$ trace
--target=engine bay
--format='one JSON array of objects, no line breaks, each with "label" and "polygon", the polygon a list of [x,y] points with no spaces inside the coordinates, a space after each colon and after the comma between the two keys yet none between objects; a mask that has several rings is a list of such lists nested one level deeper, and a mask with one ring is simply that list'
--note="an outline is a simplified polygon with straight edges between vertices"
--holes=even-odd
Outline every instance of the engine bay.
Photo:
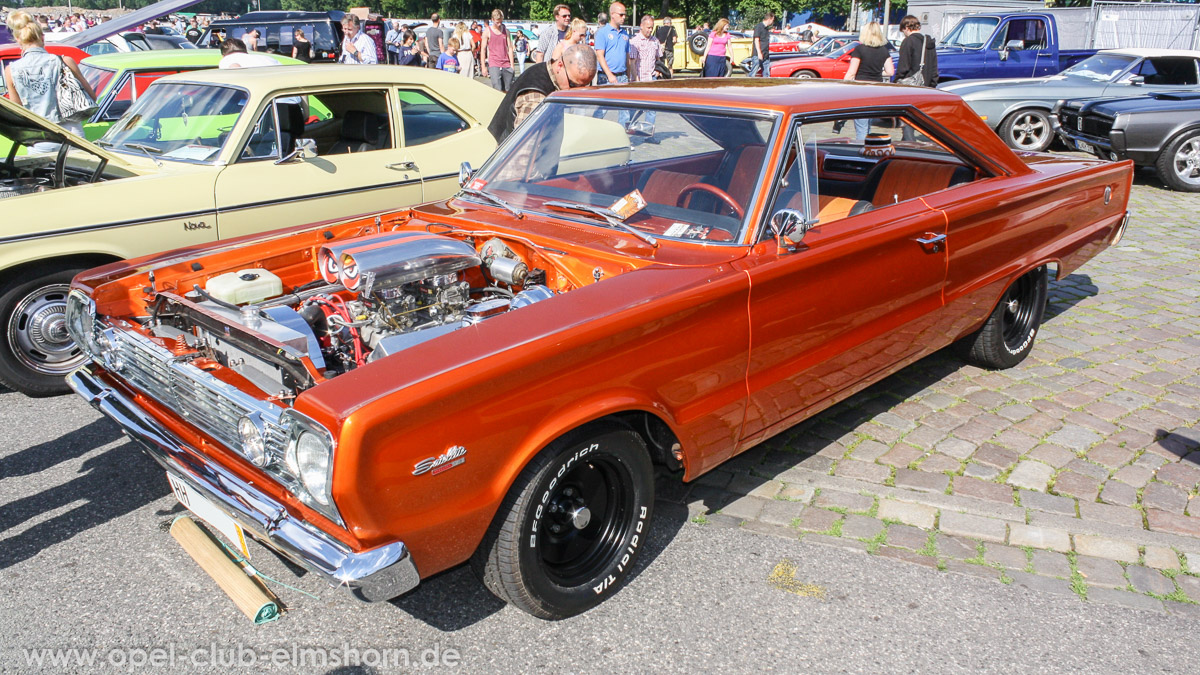
[{"label": "engine bay", "polygon": [[174,291],[155,292],[143,330],[178,359],[189,360],[210,372],[222,367],[236,373],[269,397],[287,399],[316,384],[449,333],[550,298],[574,286],[534,247],[496,236],[453,237],[424,230],[372,232],[322,244],[305,256],[311,273],[299,284],[289,270],[290,284],[266,266],[211,273],[200,283],[181,283]]}]

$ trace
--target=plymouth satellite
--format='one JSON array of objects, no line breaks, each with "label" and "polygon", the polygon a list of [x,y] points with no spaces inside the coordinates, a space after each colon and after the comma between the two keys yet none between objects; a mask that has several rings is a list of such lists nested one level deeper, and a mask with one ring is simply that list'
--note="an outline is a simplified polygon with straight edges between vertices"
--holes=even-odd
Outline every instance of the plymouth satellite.
[{"label": "plymouth satellite", "polygon": [[[454,191],[461,159],[483,160],[496,146],[486,127],[503,95],[473,81],[430,70],[318,65],[199,71],[166,76],[152,83],[102,138],[90,143],[5,100],[0,100],[0,147],[9,150],[0,171],[0,312],[0,383],[31,396],[68,392],[64,377],[86,357],[69,337],[63,322],[68,281],[80,270],[124,258],[275,229],[287,223],[373,213],[450,196]],[[24,154],[39,142],[55,151]]]},{"label": "plymouth satellite", "polygon": [[[1044,312],[1049,274],[1067,275],[1123,236],[1133,166],[1090,159],[1013,154],[957,96],[931,89],[864,83],[755,79],[735,83],[694,80],[563,91],[550,96],[475,173],[464,165],[455,198],[378,216],[309,225],[107,265],[75,277],[68,297],[68,327],[92,361],[68,376],[73,389],[116,422],[164,468],[175,490],[218,531],[243,534],[367,601],[385,600],[416,587],[421,579],[469,561],[495,595],[540,618],[576,615],[612,595],[628,577],[644,547],[653,514],[656,464],[689,482],[728,459],[941,348],[956,344],[969,361],[991,369],[1014,366],[1030,352]],[[876,127],[861,144],[842,131],[858,119]]]}]

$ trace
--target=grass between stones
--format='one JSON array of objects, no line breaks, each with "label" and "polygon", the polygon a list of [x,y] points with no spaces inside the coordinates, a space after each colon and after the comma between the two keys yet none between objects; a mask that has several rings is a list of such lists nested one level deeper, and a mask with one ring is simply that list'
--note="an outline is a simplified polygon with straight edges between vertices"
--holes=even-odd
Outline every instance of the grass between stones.
[{"label": "grass between stones", "polygon": [[1071,590],[1079,596],[1083,600],[1087,600],[1087,586],[1082,575],[1079,571],[1077,565],[1077,552],[1071,551],[1066,554],[1071,574],[1069,580]]}]

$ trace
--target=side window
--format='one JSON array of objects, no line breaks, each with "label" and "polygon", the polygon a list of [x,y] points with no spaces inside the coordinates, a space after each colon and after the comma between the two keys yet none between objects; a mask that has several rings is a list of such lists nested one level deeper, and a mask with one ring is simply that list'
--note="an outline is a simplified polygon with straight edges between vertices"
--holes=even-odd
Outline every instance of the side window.
[{"label": "side window", "polygon": [[263,111],[253,128],[250,136],[242,153],[242,160],[278,159],[280,143],[276,132],[277,126],[275,105],[269,105]]},{"label": "side window", "polygon": [[805,203],[802,167],[796,166],[797,148],[791,147],[785,157],[785,169],[775,203],[769,213],[784,209],[808,210],[805,215],[824,224],[907,201],[976,180],[981,174],[978,170],[904,115],[885,117],[855,117],[807,122],[802,125],[804,164],[807,169],[809,202]]},{"label": "side window", "polygon": [[119,83],[116,89],[110,96],[110,102],[99,119],[103,121],[114,121],[120,118],[130,107],[134,98],[134,91],[133,87],[134,77],[128,73]]},{"label": "side window", "polygon": [[1146,85],[1176,86],[1197,84],[1197,67],[1195,59],[1187,58],[1161,57],[1163,58],[1148,58],[1141,65],[1137,73],[1143,77]]},{"label": "side window", "polygon": [[392,125],[387,93],[379,89],[323,92],[307,96],[303,110],[304,125],[292,136],[311,139],[315,142],[318,154],[324,156],[368,152],[390,149],[396,146],[392,134]]},{"label": "side window", "polygon": [[992,45],[992,49],[999,50],[1004,49],[1009,42],[1016,40],[1021,42],[1023,50],[1038,50],[1047,47],[1045,23],[1040,19],[1016,19],[1009,22],[1005,30],[1000,33]]},{"label": "side window", "polygon": [[406,146],[415,146],[435,141],[468,129],[468,123],[441,103],[424,93],[410,90],[400,90],[398,94]]},{"label": "side window", "polygon": [[167,75],[173,74],[180,71],[158,71],[154,72],[146,72],[136,73],[133,78],[134,82],[133,85],[134,97],[135,99],[143,94],[149,85],[158,79]]}]

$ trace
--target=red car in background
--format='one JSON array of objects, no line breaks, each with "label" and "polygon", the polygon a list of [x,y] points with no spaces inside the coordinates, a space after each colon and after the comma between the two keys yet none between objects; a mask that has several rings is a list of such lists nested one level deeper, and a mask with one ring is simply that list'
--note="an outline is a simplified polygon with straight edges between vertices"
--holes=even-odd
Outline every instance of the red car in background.
[{"label": "red car in background", "polygon": [[800,40],[797,36],[790,34],[773,33],[770,37],[769,50],[769,54],[778,54],[797,53],[811,46],[811,42]]},{"label": "red car in background", "polygon": [[[78,48],[69,46],[47,43],[45,48],[49,53],[61,56],[68,56],[80,62],[89,57],[89,54]],[[0,44],[0,73],[11,62],[21,58],[21,51],[18,45],[10,43],[8,44]],[[4,81],[0,77],[0,95],[7,97]]]},{"label": "red car in background", "polygon": [[[780,60],[772,59],[770,65],[770,77],[792,77],[803,79],[823,78],[828,79],[841,79],[849,69],[852,51],[859,43],[854,41],[824,56],[802,56],[795,58],[787,58]],[[889,51],[894,52],[896,48],[889,44]]]}]

